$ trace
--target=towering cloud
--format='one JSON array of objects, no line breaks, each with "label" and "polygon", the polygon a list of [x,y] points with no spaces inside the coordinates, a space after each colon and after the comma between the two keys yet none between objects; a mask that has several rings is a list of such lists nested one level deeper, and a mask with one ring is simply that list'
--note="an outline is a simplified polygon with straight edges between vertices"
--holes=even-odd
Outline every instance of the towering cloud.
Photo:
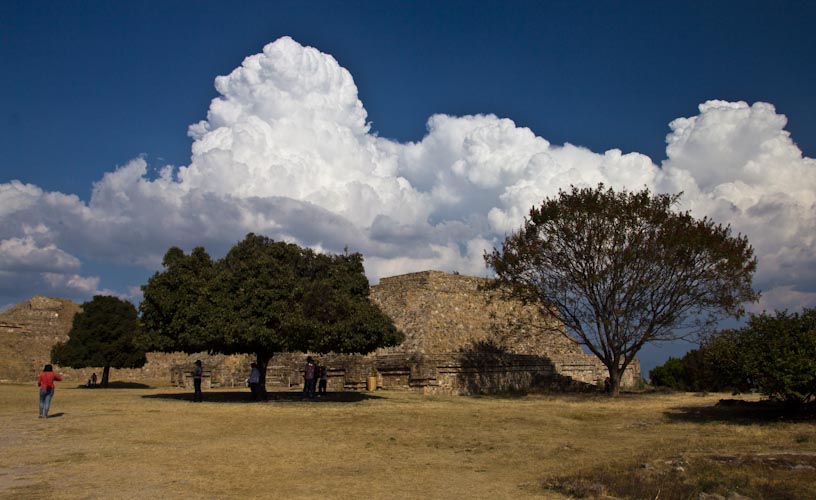
[{"label": "towering cloud", "polygon": [[686,203],[696,213],[710,216],[718,221],[730,223],[735,230],[747,235],[754,246],[759,259],[757,282],[765,293],[764,303],[770,307],[792,307],[816,304],[816,271],[813,264],[816,259],[816,160],[804,157],[784,128],[787,120],[768,103],[756,103],[750,106],[743,102],[710,101],[701,105],[699,116],[674,120],[670,125],[672,132],[667,138],[667,159],[663,164],[665,179],[656,188],[668,191],[685,191]]},{"label": "towering cloud", "polygon": [[573,145],[554,145],[508,119],[487,115],[429,117],[426,136],[417,143],[399,143],[373,135],[351,74],[331,56],[283,37],[247,59],[230,74],[215,79],[219,96],[212,101],[205,120],[191,126],[192,156],[189,166],[167,167],[155,178],[148,176],[145,160],[138,158],[106,174],[94,186],[90,202],[15,181],[0,185],[0,270],[5,282],[32,283],[12,290],[22,296],[53,289],[88,294],[99,285],[99,278],[80,276],[81,265],[97,262],[129,264],[155,269],[168,246],[204,246],[217,255],[251,231],[333,252],[348,248],[365,254],[368,276],[374,281],[386,275],[432,268],[486,275],[482,254],[519,226],[531,206],[571,184],[585,186],[603,182],[611,186],[685,193],[683,205],[699,216],[708,215],[749,236],[759,255],[758,286],[765,291],[766,307],[815,304],[816,248],[814,241],[816,166],[813,159],[804,158],[785,130],[786,120],[770,104],[712,101],[700,105],[700,115],[671,122],[666,161],[658,167],[645,155],[611,150],[601,154]]}]

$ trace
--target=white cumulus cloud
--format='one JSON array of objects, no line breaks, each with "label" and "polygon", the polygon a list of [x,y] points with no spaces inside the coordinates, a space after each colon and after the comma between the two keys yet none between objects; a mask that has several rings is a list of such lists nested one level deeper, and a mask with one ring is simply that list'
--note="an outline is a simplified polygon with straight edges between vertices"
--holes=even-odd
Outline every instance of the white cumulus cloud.
[{"label": "white cumulus cloud", "polygon": [[[101,283],[95,278],[81,276],[81,263],[98,261],[158,268],[162,256],[169,246],[204,246],[217,257],[250,231],[332,252],[348,249],[363,252],[370,279],[427,268],[487,275],[481,255],[519,227],[531,206],[571,185],[590,186],[603,182],[611,187],[685,193],[682,204],[699,216],[708,215],[750,237],[759,258],[757,285],[766,292],[764,306],[784,308],[786,300],[812,306],[816,297],[816,247],[814,243],[816,165],[800,151],[785,129],[786,119],[768,103],[709,101],[699,106],[699,115],[673,120],[667,140],[667,158],[659,167],[646,155],[618,151],[594,152],[573,144],[555,145],[509,119],[488,114],[464,116],[434,115],[427,120],[427,133],[420,141],[400,144],[372,133],[352,75],[331,56],[286,37],[267,45],[229,74],[215,79],[218,96],[211,102],[206,119],[189,127],[193,153],[189,165],[163,168],[157,178],[148,178],[145,159],[137,158],[108,172],[95,185],[87,204],[74,195],[51,192],[16,181],[0,184],[0,273],[38,272],[44,285],[96,293]],[[136,288],[125,295],[138,296]]]}]

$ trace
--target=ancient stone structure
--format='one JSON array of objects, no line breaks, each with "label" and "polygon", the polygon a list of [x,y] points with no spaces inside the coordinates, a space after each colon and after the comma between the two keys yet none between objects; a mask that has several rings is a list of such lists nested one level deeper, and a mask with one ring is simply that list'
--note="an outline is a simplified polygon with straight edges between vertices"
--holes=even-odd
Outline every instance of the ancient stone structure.
[{"label": "ancient stone structure", "polygon": [[[67,299],[37,296],[0,313],[0,382],[30,382],[35,380],[45,364],[50,362],[50,352],[54,344],[68,339],[74,315],[80,311],[82,307]],[[197,356],[207,360],[211,371],[216,372],[216,377],[212,379],[212,386],[228,386],[241,384],[240,370],[247,371],[249,362],[245,360],[246,356],[231,357],[227,356],[188,355],[183,353],[147,353],[148,363],[141,369],[111,369],[111,381],[124,381],[133,382],[149,380],[166,380],[174,367],[192,365]],[[82,384],[89,380],[93,371],[102,376],[100,368],[75,369],[59,367],[59,372],[66,383]]]},{"label": "ancient stone structure", "polygon": [[[378,388],[420,391],[424,393],[469,394],[485,392],[524,391],[536,388],[547,389],[598,390],[607,376],[607,370],[597,358],[586,354],[563,334],[563,324],[555,318],[543,317],[535,307],[501,299],[496,293],[483,291],[487,279],[433,271],[426,271],[382,279],[371,291],[371,298],[407,336],[400,346],[380,349],[369,355],[312,355],[320,365],[328,367],[329,390],[365,390],[373,378]],[[302,369],[306,354],[276,354],[267,375],[267,383],[272,386],[289,387],[302,384]],[[636,361],[627,369],[622,382],[624,386],[632,386],[640,377],[639,365]]]},{"label": "ancient stone structure", "polygon": [[[501,299],[496,293],[482,290],[488,279],[431,271],[426,271],[382,279],[371,291],[371,298],[407,337],[400,346],[381,349],[367,356],[317,356],[320,363],[330,367],[330,383],[337,387],[342,379],[344,389],[361,389],[367,387],[369,377],[376,377],[377,387],[409,389],[430,393],[466,394],[538,388],[587,389],[602,386],[608,372],[596,357],[586,354],[563,334],[564,326],[557,318],[543,317],[535,307]],[[640,378],[639,365],[635,363],[625,372],[623,386],[631,386]]]},{"label": "ancient stone structure", "polygon": [[49,361],[51,348],[56,342],[67,340],[67,334],[71,327],[73,316],[80,310],[79,306],[69,300],[36,296],[28,301],[16,305],[0,314],[0,381],[24,381],[36,380],[37,375]]},{"label": "ancient stone structure", "polygon": [[[555,318],[541,316],[535,307],[500,299],[495,293],[481,290],[487,279],[432,271],[383,278],[371,291],[371,298],[405,334],[405,341],[399,346],[381,349],[368,355],[313,355],[320,364],[328,368],[330,391],[367,389],[373,382],[379,388],[411,390],[427,393],[467,394],[538,388],[594,389],[603,384],[607,370],[595,357],[583,353],[579,347],[563,335],[563,324]],[[0,381],[31,381],[46,363],[53,343],[66,340],[73,316],[80,308],[69,300],[36,297],[0,314],[0,352],[10,363],[0,363]],[[191,387],[190,373],[195,359],[202,359],[206,372],[205,387],[242,387],[249,372],[250,356],[235,356],[173,353],[148,353],[148,362],[143,369],[111,369],[111,381],[170,380],[176,386]],[[285,389],[302,386],[302,371],[306,355],[299,353],[279,353],[272,358],[267,373],[267,387]],[[89,378],[93,369],[59,369],[66,379],[82,383]],[[636,361],[624,374],[623,386],[633,385],[641,375]]]}]

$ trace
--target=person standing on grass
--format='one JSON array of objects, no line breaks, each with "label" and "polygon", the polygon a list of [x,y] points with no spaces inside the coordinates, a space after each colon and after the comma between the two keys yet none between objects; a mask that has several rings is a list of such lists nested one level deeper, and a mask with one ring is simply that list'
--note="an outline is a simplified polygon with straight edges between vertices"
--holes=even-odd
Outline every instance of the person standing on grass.
[{"label": "person standing on grass", "polygon": [[306,365],[304,371],[304,380],[305,378],[303,395],[308,397],[313,399],[315,392],[315,381],[316,369],[315,365],[311,356],[307,356]]},{"label": "person standing on grass", "polygon": [[58,374],[54,372],[51,364],[45,364],[43,371],[38,377],[39,397],[39,418],[48,418],[48,414],[50,409],[50,405],[55,389],[54,381],[61,381],[62,379]]},{"label": "person standing on grass", "polygon": [[320,376],[318,390],[318,395],[325,395],[326,393],[328,377],[327,368],[326,366],[320,366]]},{"label": "person standing on grass", "polygon": [[94,387],[97,385],[97,376],[95,372],[93,372],[91,378],[91,386]]},{"label": "person standing on grass", "polygon": [[250,375],[248,379],[248,384],[253,396],[253,400],[258,401],[260,398],[260,389],[259,385],[260,379],[260,372],[257,366],[257,363],[253,362],[251,364],[251,371]]},{"label": "person standing on grass", "polygon": [[194,394],[193,402],[203,402],[203,396],[201,387],[202,383],[202,379],[203,371],[202,364],[200,360],[195,360],[195,366],[193,370]]}]

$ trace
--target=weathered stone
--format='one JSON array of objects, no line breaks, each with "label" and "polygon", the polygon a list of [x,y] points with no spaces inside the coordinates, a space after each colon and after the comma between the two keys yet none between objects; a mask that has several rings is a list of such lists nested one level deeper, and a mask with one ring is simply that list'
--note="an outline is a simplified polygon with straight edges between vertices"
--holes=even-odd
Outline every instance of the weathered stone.
[{"label": "weathered stone", "polygon": [[[371,289],[371,298],[407,337],[400,346],[380,349],[369,355],[312,354],[319,364],[328,368],[329,391],[366,389],[369,377],[376,377],[378,387],[437,393],[462,394],[540,388],[598,390],[608,373],[597,358],[586,354],[564,334],[563,324],[555,318],[543,317],[535,307],[501,299],[492,292],[485,292],[480,288],[488,279],[431,271],[385,278]],[[23,368],[0,370],[0,379],[19,382],[33,380],[49,358],[53,343],[66,340],[73,316],[81,309],[69,300],[35,297],[0,314],[0,341],[6,356],[22,360]],[[219,355],[172,353],[147,353],[148,363],[141,369],[111,370],[111,380],[132,381],[169,378],[174,385],[191,387],[190,373],[195,359],[202,359],[205,370],[204,386],[242,387],[249,372],[250,357],[246,355]],[[267,374],[267,386],[287,389],[303,385],[302,371],[306,353],[278,353],[271,359]],[[94,369],[73,370],[60,368],[66,380],[87,381]],[[639,366],[636,360],[624,373],[623,386],[632,385],[639,377]]]},{"label": "weathered stone", "polygon": [[55,343],[67,340],[67,334],[71,327],[74,315],[81,309],[78,305],[67,299],[59,299],[40,296],[35,296],[29,300],[16,305],[0,314],[0,355],[3,359],[0,363],[0,381],[26,381],[35,380],[38,374],[50,359],[50,350]]},{"label": "weathered stone", "polygon": [[[371,291],[371,298],[407,336],[405,342],[396,347],[380,349],[373,354],[380,387],[403,386],[404,366],[410,367],[408,387],[421,389],[425,392],[470,393],[487,391],[526,390],[532,387],[586,388],[590,386],[602,386],[608,371],[597,358],[583,353],[579,346],[564,335],[564,325],[556,318],[542,316],[536,307],[515,301],[501,299],[496,293],[481,290],[490,279],[431,271],[426,271],[382,279]],[[623,385],[631,387],[639,377],[639,365],[636,361],[624,374]],[[378,370],[388,355],[388,370]]]}]

